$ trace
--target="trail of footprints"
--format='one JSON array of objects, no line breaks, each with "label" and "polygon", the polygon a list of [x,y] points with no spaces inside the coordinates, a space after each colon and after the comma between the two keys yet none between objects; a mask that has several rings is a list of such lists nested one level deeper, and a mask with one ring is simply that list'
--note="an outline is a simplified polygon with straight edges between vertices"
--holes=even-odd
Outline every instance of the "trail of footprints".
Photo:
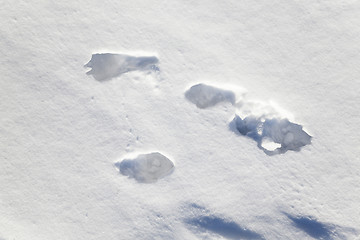
[{"label": "trail of footprints", "polygon": [[[301,148],[311,143],[311,136],[303,130],[301,125],[294,123],[283,117],[274,109],[270,105],[263,102],[253,102],[245,99],[242,94],[239,99],[237,94],[231,90],[224,89],[202,83],[190,87],[184,94],[186,99],[195,105],[200,109],[207,109],[226,102],[232,104],[235,110],[235,115],[233,120],[229,124],[229,129],[240,135],[245,136],[253,140],[257,143],[258,148],[268,155],[282,154],[288,151],[300,151]],[[149,71],[158,70],[157,64],[159,61],[157,57],[153,55],[145,56],[135,56],[123,54],[105,53],[92,54],[91,60],[84,66],[92,69],[86,73],[99,81],[109,80],[116,77],[131,71]],[[170,174],[174,169],[174,165],[172,161],[158,152],[139,155],[133,159],[125,159],[115,165],[122,174],[143,183],[151,183]]]},{"label": "trail of footprints", "polygon": [[[205,84],[201,82],[191,87],[184,94],[186,99],[200,109],[208,109],[223,103],[229,103],[234,106],[235,115],[228,128],[241,136],[251,139],[257,143],[258,148],[268,155],[283,154],[289,151],[300,151],[302,147],[311,144],[311,136],[304,131],[302,126],[290,121],[265,102],[254,102],[247,100],[243,97],[237,99],[237,94],[233,91]],[[158,71],[156,64],[160,61],[156,56],[135,56],[123,54],[100,53],[93,54],[91,60],[84,66],[92,68],[87,74],[92,76],[99,81],[109,80],[131,71]],[[227,239],[265,239],[262,235],[223,217],[211,214],[208,210],[195,204],[190,204],[187,208],[194,215],[183,220],[185,225],[196,234],[204,234],[208,232]],[[152,183],[171,174],[175,169],[174,162],[159,152],[152,152],[125,159],[114,164],[122,175],[135,179],[138,183]],[[319,222],[313,218],[294,215],[283,213],[291,222],[293,226],[303,231],[312,237],[320,239],[336,239],[343,236],[339,233],[339,226]],[[346,229],[350,231],[356,235],[355,229]]]},{"label": "trail of footprints", "polygon": [[[258,148],[268,155],[282,154],[288,151],[300,151],[302,147],[311,144],[311,136],[303,130],[301,125],[291,122],[282,116],[264,102],[256,103],[246,100],[243,98],[237,100],[235,92],[202,83],[193,86],[185,92],[185,98],[195,105],[200,109],[206,109],[225,102],[228,102],[235,106],[236,111],[234,119],[229,125],[230,129],[239,134],[254,140],[257,144]],[[101,81],[108,80],[128,72],[135,71],[147,71],[153,69],[158,69],[156,65],[159,61],[156,56],[133,56],[124,54],[102,53],[93,54],[91,60],[84,66],[92,68],[87,74],[92,75],[96,80]],[[139,180],[134,174],[124,174]],[[264,110],[258,111],[260,105],[265,105]],[[124,170],[120,167],[120,173],[129,172]]]}]

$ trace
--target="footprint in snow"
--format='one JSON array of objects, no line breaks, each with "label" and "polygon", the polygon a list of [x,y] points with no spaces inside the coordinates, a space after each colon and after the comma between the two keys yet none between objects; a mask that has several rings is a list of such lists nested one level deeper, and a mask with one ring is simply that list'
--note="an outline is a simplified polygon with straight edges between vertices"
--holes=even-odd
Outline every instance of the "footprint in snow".
[{"label": "footprint in snow", "polygon": [[135,71],[158,70],[156,64],[159,62],[157,57],[153,56],[134,56],[122,54],[104,53],[96,53],[98,54],[93,54],[91,60],[83,66],[86,67],[93,68],[87,72],[88,75],[92,75],[96,80],[101,81],[108,80],[115,77],[128,72]]},{"label": "footprint in snow", "polygon": [[301,148],[311,143],[311,136],[303,130],[301,125],[291,122],[286,118],[282,117],[271,105],[263,102],[255,102],[249,101],[244,98],[237,98],[235,92],[200,83],[191,87],[190,89],[185,92],[185,97],[199,108],[203,109],[211,107],[223,102],[228,102],[234,105],[236,111],[241,112],[241,117],[237,114],[230,124],[230,129],[237,133],[250,138],[257,142],[258,147],[268,155],[282,154],[290,150],[293,151],[300,151]]},{"label": "footprint in snow", "polygon": [[172,173],[174,169],[174,165],[172,161],[157,151],[152,153],[138,155],[135,159],[125,159],[119,162],[114,165],[119,169],[120,173],[130,178],[134,178],[137,181],[143,183],[152,183]]},{"label": "footprint in snow", "polygon": [[290,150],[293,151],[300,151],[301,148],[311,143],[311,136],[304,131],[302,126],[298,124],[290,122],[288,119],[274,118],[258,118],[253,116],[249,116],[242,118],[235,114],[235,117],[230,124],[230,129],[235,127],[234,131],[239,133],[252,139],[257,142],[258,147],[262,150],[268,155],[282,154]]},{"label": "footprint in snow", "polygon": [[185,97],[199,108],[202,109],[208,108],[216,105],[222,102],[228,102],[232,104],[235,104],[236,96],[235,98],[235,93],[231,91],[200,83],[191,87],[190,89],[185,92]]}]

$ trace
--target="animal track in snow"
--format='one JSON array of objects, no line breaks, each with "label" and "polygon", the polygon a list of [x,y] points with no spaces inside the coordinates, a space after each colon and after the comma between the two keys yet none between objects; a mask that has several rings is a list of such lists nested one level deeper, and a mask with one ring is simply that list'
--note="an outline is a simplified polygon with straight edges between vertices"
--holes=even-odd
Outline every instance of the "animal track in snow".
[{"label": "animal track in snow", "polygon": [[232,104],[235,104],[236,97],[234,92],[201,83],[196,85],[195,85],[185,92],[185,97],[191,102],[197,106],[198,108],[203,109],[217,105],[219,103],[224,102],[228,102]]},{"label": "animal track in snow", "polygon": [[120,173],[131,178],[135,178],[138,182],[145,183],[150,183],[155,182],[159,179],[171,174],[174,169],[174,165],[172,161],[157,151],[152,153],[138,155],[135,159],[125,159],[115,164],[116,167],[119,168]]},{"label": "animal track in snow", "polygon": [[134,56],[122,54],[106,53],[96,53],[98,54],[93,54],[91,60],[83,66],[86,67],[93,68],[86,73],[89,75],[93,75],[94,78],[99,81],[109,80],[110,79],[131,71],[142,71],[146,70],[153,69],[157,70],[156,64],[159,62],[157,57],[153,56]]},{"label": "animal track in snow", "polygon": [[236,96],[235,92],[200,83],[200,84],[195,85],[185,92],[185,97],[199,108],[204,109],[215,105],[221,102],[229,102],[233,105],[238,113],[230,124],[230,129],[240,134],[251,138],[257,142],[259,148],[269,155],[282,154],[290,150],[295,151],[300,151],[301,148],[306,145],[311,144],[311,136],[303,130],[301,125],[291,122],[283,115],[279,109],[267,103],[250,101],[243,97],[239,98]]}]

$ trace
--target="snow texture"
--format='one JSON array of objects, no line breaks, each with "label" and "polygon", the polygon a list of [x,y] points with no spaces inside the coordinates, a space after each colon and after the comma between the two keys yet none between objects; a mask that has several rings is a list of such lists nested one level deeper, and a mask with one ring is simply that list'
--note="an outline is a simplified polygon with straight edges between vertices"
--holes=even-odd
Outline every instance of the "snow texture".
[{"label": "snow texture", "polygon": [[191,102],[195,104],[198,108],[203,109],[217,105],[218,103],[225,102],[230,102],[231,104],[235,104],[235,94],[231,91],[225,90],[212,86],[201,83],[191,87],[190,89],[185,92],[185,97]]},{"label": "snow texture", "polygon": [[[302,126],[291,122],[287,119],[267,119],[263,120],[250,116],[243,119],[236,115],[233,121],[230,125],[235,125],[237,131],[243,135],[253,139],[257,142],[258,147],[262,150],[268,155],[282,154],[290,150],[295,151],[299,151],[304,146],[311,144],[311,136],[305,132],[302,128]],[[272,143],[279,144],[279,147],[271,148]]]},{"label": "snow texture", "polygon": [[120,162],[115,164],[119,169],[120,173],[131,178],[135,178],[138,182],[145,183],[151,183],[155,182],[159,179],[164,177],[170,174],[174,170],[174,166],[173,162],[159,152],[152,152],[154,153],[144,154],[139,155],[134,159],[125,159]]},{"label": "snow texture", "polygon": [[92,69],[86,73],[89,75],[93,75],[94,78],[99,81],[109,80],[110,79],[131,71],[140,71],[149,69],[159,62],[156,56],[132,56],[123,54],[103,53],[96,53],[98,54],[93,54],[91,60],[84,66]]}]

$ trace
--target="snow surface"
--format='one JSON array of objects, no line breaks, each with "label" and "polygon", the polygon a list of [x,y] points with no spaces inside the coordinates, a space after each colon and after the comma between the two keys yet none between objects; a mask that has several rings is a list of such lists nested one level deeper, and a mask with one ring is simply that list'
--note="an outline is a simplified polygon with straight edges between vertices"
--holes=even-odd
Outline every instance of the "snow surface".
[{"label": "snow surface", "polygon": [[[317,1],[246,1],[177,1],[127,1],[29,1],[2,1],[0,11],[1,29],[0,144],[0,240],[56,239],[82,240],[99,239],[360,239],[360,140],[358,132],[360,121],[359,107],[360,97],[360,1]],[[310,143],[296,150],[270,156],[264,153],[251,138],[242,136],[230,126],[236,114],[242,119],[247,116],[270,119],[287,119],[312,137]],[[172,174],[148,184],[142,184],[120,173],[113,165],[128,157],[159,151],[177,166]],[[185,97],[185,91],[200,83],[235,93],[235,104],[227,99],[207,108],[200,109]],[[91,64],[94,75],[88,75],[83,66],[93,58],[105,59],[106,64]],[[235,86],[248,89],[246,96],[238,98],[237,91],[227,86]],[[151,57],[144,63],[139,57]],[[117,54],[112,57],[97,54]]]}]

